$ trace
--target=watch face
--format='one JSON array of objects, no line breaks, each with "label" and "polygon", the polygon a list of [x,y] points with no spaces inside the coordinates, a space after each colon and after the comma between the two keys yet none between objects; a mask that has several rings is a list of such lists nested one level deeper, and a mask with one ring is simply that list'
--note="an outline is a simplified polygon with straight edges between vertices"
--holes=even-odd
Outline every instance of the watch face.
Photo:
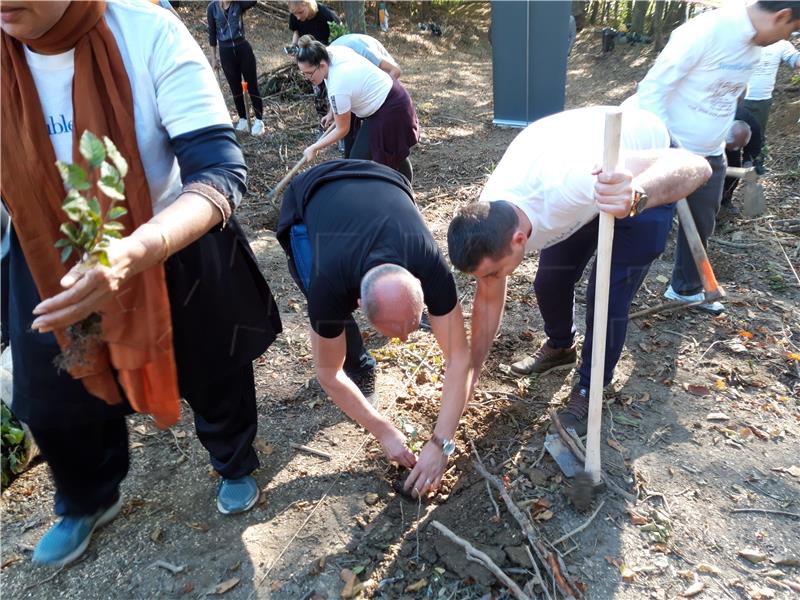
[{"label": "watch face", "polygon": [[442,446],[442,451],[446,456],[450,456],[455,451],[456,445],[454,440],[444,440]]}]

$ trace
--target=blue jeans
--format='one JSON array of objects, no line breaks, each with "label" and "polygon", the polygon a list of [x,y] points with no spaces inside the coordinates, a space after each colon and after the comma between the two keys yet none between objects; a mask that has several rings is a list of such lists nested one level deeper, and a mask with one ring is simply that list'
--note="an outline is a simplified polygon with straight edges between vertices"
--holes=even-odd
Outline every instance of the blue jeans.
[{"label": "blue jeans", "polygon": [[[632,300],[644,279],[653,260],[663,252],[670,232],[675,205],[666,205],[647,210],[637,217],[616,220],[611,264],[608,319],[603,386],[609,384],[625,343],[629,311]],[[541,251],[534,287],[538,305],[544,322],[544,331],[555,348],[567,348],[573,345],[576,331],[574,320],[574,290],[592,256],[596,252],[599,219],[594,219],[567,239]],[[595,268],[593,265],[587,289],[586,308],[586,333],[581,355],[580,386],[589,387],[590,380],[595,282]]]},{"label": "blue jeans", "polygon": [[[346,355],[344,365],[345,372],[350,376],[360,375],[375,368],[376,362],[374,358],[365,347],[360,331],[351,314],[344,322],[344,326],[346,342]],[[309,287],[313,265],[313,252],[306,224],[301,223],[292,226],[290,233],[290,241],[292,252],[292,257],[297,275],[296,280],[302,292],[306,295]]]}]

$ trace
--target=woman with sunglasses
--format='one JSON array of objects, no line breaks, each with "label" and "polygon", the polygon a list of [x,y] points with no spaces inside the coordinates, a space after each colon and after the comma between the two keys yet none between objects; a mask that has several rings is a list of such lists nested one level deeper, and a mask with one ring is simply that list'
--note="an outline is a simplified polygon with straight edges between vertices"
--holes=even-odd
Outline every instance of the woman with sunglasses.
[{"label": "woman with sunglasses", "polygon": [[330,100],[330,110],[321,123],[325,129],[333,122],[336,128],[304,150],[304,156],[311,162],[320,150],[338,142],[351,132],[351,113],[363,121],[345,158],[372,160],[393,168],[412,180],[413,172],[409,157],[411,148],[419,141],[419,122],[410,96],[401,83],[349,48],[342,46],[326,47],[308,35],[299,38],[297,58],[298,67],[305,78],[315,85],[325,82]]}]

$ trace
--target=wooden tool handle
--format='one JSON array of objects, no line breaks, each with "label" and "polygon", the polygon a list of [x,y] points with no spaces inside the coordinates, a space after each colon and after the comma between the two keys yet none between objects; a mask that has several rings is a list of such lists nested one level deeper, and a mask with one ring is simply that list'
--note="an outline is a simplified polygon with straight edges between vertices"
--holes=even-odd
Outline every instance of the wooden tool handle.
[{"label": "wooden tool handle", "polygon": [[676,202],[676,206],[680,224],[685,236],[702,283],[704,291],[705,301],[710,302],[725,297],[725,292],[718,283],[716,279],[705,249],[696,227],[690,208],[686,199],[681,199]]},{"label": "wooden tool handle", "polygon": [[[588,420],[585,469],[590,475],[595,486],[601,483],[601,459],[600,442],[602,418],[602,403],[610,281],[610,272],[614,230],[614,216],[605,212],[600,212],[597,253],[595,268],[595,303],[593,321],[593,331]],[[621,134],[622,112],[618,109],[608,109],[605,118],[605,127],[603,161],[603,173],[613,172],[618,167]]]},{"label": "wooden tool handle", "polygon": [[[270,199],[278,195],[282,190],[297,173],[300,169],[307,161],[305,155],[304,155],[268,194],[267,198]],[[316,139],[319,141],[331,132],[335,127],[335,123],[333,123]]]}]

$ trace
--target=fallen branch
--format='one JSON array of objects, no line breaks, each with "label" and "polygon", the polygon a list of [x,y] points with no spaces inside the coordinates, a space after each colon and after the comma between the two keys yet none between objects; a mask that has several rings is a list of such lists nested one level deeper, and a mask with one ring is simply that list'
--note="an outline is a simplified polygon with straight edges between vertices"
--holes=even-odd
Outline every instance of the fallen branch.
[{"label": "fallen branch", "polygon": [[431,525],[437,529],[451,541],[465,549],[467,559],[471,561],[479,563],[490,571],[511,591],[514,596],[520,600],[531,600],[529,596],[494,563],[490,557],[483,552],[477,549],[467,541],[458,536],[437,520],[432,520]]},{"label": "fallen branch", "polygon": [[731,513],[761,513],[778,515],[791,517],[800,519],[800,513],[796,513],[784,511],[767,509],[755,508],[740,508],[736,509],[731,509]]},{"label": "fallen branch", "polygon": [[568,533],[564,535],[552,542],[553,546],[568,539],[587,528],[591,523],[597,515],[603,506],[606,500],[602,500],[594,512],[584,523]]},{"label": "fallen branch", "polygon": [[798,286],[800,286],[800,277],[794,267],[786,252],[777,235],[771,223],[768,222],[768,225],[785,258],[797,282]]},{"label": "fallen branch", "polygon": [[330,460],[332,459],[332,455],[326,452],[304,445],[294,443],[290,443],[290,446],[295,449],[311,454]]},{"label": "fallen branch", "polygon": [[486,486],[488,495],[492,505],[494,508],[496,517],[499,521],[500,515],[499,508],[493,497],[490,486],[488,481],[485,481]]},{"label": "fallen branch", "polygon": [[657,313],[686,308],[697,305],[702,304],[705,300],[695,302],[671,301],[661,303],[655,306],[637,311],[629,314],[629,319],[635,319]]},{"label": "fallen branch", "polygon": [[581,593],[575,584],[570,580],[568,575],[560,569],[557,561],[552,552],[547,549],[541,540],[540,536],[532,522],[514,502],[509,495],[502,482],[495,476],[490,474],[483,465],[474,443],[473,448],[477,461],[473,463],[478,473],[497,489],[505,503],[508,510],[517,521],[540,562],[541,562],[548,574],[554,581],[559,591],[567,598],[582,598]]}]

